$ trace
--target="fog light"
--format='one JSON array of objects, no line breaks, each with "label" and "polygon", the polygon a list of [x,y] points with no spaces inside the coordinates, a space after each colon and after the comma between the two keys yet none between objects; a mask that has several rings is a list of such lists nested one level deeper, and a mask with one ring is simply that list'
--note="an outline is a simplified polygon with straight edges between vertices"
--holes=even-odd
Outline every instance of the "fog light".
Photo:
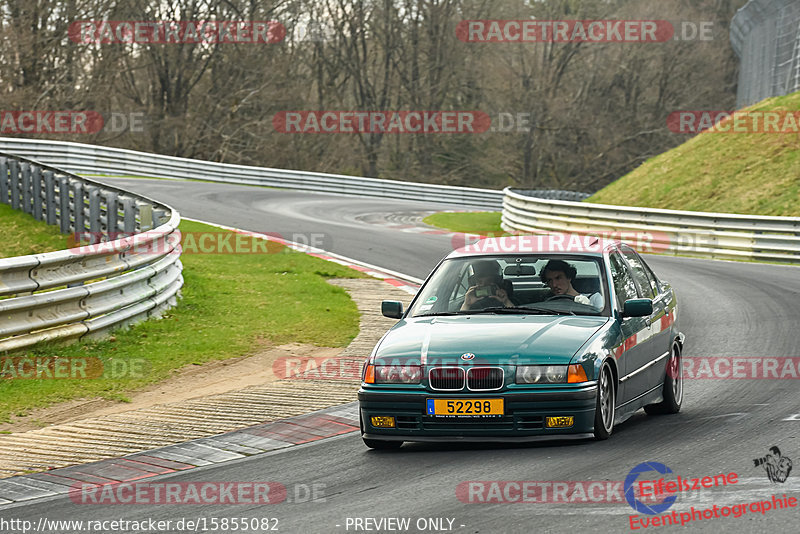
[{"label": "fog light", "polygon": [[554,417],[546,417],[546,427],[551,428],[564,428],[573,426],[574,422],[574,416],[558,416]]},{"label": "fog light", "polygon": [[395,421],[394,417],[390,416],[371,416],[370,420],[373,427],[382,428],[395,428]]}]

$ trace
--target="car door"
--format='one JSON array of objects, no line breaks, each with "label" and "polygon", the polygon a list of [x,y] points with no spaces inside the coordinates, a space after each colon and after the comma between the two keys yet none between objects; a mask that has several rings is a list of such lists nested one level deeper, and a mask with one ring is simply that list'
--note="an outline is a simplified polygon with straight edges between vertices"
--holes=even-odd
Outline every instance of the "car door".
[{"label": "car door", "polygon": [[664,319],[669,310],[665,295],[660,289],[658,282],[645,262],[635,251],[626,246],[622,246],[621,251],[631,269],[633,277],[637,284],[641,298],[649,298],[653,300],[653,314],[649,317],[645,318],[647,327],[644,338],[641,342],[646,343],[650,360],[654,362],[644,373],[649,389],[658,386],[663,380],[665,367],[671,344],[671,335],[668,326],[670,322]]},{"label": "car door", "polygon": [[625,404],[645,393],[647,389],[648,380],[645,376],[645,367],[651,359],[648,346],[640,342],[647,334],[647,322],[645,317],[622,317],[623,303],[627,300],[640,298],[639,291],[629,267],[621,254],[618,250],[614,250],[609,253],[609,264],[618,314],[617,319],[621,334],[617,344],[613,349],[618,362],[618,366],[620,374],[620,405]]}]

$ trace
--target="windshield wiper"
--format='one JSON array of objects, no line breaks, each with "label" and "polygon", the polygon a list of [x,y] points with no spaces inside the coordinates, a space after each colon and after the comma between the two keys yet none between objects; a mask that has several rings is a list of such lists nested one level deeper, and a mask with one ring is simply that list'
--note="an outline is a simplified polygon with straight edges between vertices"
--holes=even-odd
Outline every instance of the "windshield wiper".
[{"label": "windshield wiper", "polygon": [[511,314],[523,312],[523,313],[536,314],[574,315],[577,315],[571,311],[553,310],[548,308],[532,307],[491,307],[478,310],[473,310],[466,313],[507,313]]},{"label": "windshield wiper", "polygon": [[444,316],[451,316],[458,315],[463,313],[465,312],[436,312],[432,313],[427,313],[415,315],[412,317],[423,317]]},{"label": "windshield wiper", "polygon": [[534,309],[545,313],[561,315],[578,315],[574,311],[570,310],[555,310],[550,308],[542,307],[533,307],[530,309]]}]

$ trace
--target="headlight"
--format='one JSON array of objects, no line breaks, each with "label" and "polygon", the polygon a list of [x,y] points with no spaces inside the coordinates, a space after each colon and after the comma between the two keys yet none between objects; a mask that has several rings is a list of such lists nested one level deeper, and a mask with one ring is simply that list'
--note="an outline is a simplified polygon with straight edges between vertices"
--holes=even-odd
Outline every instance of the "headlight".
[{"label": "headlight", "polygon": [[565,383],[567,380],[567,366],[561,365],[532,365],[528,366],[517,366],[516,371],[516,384],[534,384]]},{"label": "headlight", "polygon": [[578,364],[574,364],[567,366],[545,365],[516,366],[516,384],[544,384],[567,383],[579,383],[588,381],[587,377],[582,365]]},{"label": "headlight", "polygon": [[421,367],[418,365],[374,365],[374,371],[375,383],[392,384],[419,384],[421,380]]}]

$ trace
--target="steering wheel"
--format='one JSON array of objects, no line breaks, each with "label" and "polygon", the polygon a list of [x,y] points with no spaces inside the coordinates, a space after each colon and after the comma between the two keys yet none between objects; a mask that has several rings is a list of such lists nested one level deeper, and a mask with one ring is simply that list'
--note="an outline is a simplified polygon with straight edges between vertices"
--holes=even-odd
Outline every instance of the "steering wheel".
[{"label": "steering wheel", "polygon": [[560,294],[558,295],[554,295],[546,299],[546,301],[560,300],[567,299],[574,301],[574,297],[566,294]]}]

